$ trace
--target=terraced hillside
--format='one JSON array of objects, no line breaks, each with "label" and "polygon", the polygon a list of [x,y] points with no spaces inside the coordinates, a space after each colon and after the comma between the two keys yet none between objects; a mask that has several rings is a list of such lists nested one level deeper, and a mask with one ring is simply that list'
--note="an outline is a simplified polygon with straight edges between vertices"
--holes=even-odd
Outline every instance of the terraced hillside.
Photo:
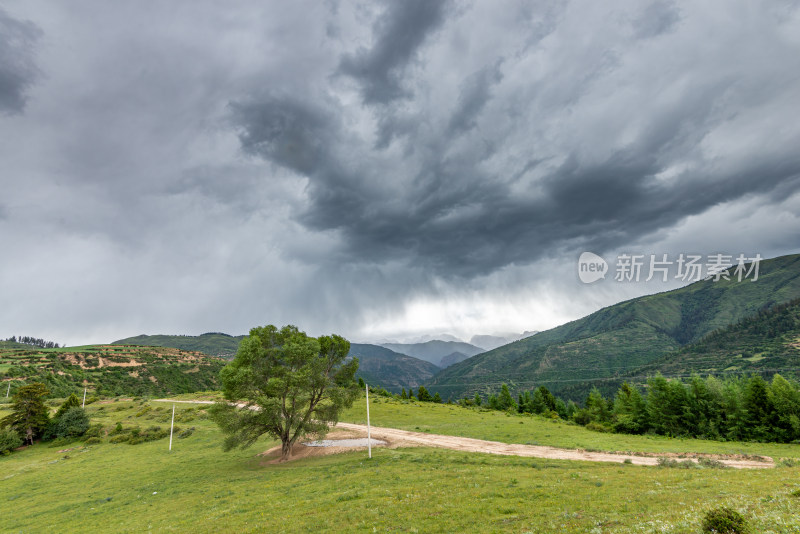
[{"label": "terraced hillside", "polygon": [[0,343],[0,378],[3,382],[3,395],[8,390],[6,382],[10,382],[12,392],[21,385],[37,381],[47,384],[53,395],[60,396],[82,392],[85,386],[98,395],[159,395],[184,393],[217,388],[219,372],[226,362],[222,359],[200,353],[171,348],[122,345],[97,345],[52,349],[22,348],[15,344]]},{"label": "terraced hillside", "polygon": [[209,332],[198,336],[184,335],[141,335],[114,341],[111,345],[134,345],[178,348],[186,351],[199,352],[213,356],[218,356],[230,359],[236,354],[239,344],[245,335],[232,336],[228,334],[217,332]]}]

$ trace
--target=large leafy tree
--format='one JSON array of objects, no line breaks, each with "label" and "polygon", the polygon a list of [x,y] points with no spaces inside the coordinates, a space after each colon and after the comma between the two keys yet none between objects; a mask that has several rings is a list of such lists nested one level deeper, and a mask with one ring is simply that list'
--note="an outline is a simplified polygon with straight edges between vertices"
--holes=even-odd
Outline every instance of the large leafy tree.
[{"label": "large leafy tree", "polygon": [[331,424],[335,424],[342,409],[351,406],[359,391],[354,378],[358,365],[358,360],[345,361],[351,344],[341,336],[335,335],[312,338],[290,325],[279,329],[272,325],[253,328],[240,345],[234,360],[220,372],[225,402],[215,403],[209,414],[226,435],[223,447],[226,451],[236,447],[244,448],[251,445],[262,435],[267,434],[281,441],[282,447],[281,461],[287,460],[297,440],[308,435],[323,436]]},{"label": "large leafy tree", "polygon": [[43,383],[34,383],[18,388],[13,398],[12,413],[0,420],[0,427],[8,426],[17,431],[27,443],[32,444],[34,439],[42,435],[49,423],[49,411],[43,401],[50,392]]}]

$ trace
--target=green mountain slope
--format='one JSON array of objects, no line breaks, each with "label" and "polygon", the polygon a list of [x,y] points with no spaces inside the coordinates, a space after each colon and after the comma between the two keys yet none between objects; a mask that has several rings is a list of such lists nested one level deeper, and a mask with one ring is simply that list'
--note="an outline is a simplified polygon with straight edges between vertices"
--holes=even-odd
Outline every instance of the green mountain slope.
[{"label": "green mountain slope", "polygon": [[357,375],[363,378],[369,385],[378,385],[391,392],[399,393],[402,388],[417,387],[432,378],[439,368],[431,363],[408,355],[398,353],[384,347],[368,344],[360,344],[352,343],[350,349],[349,356],[359,358],[359,367]]},{"label": "green mountain slope", "polygon": [[624,375],[688,344],[699,340],[711,332],[754,314],[766,307],[800,297],[800,254],[761,261],[758,281],[700,281],[679,289],[629,300],[600,310],[586,317],[470,358],[443,370],[428,384],[433,391],[440,391],[443,396],[457,396],[498,389],[504,381],[518,390],[544,384],[553,391],[575,398],[583,395],[586,384]]},{"label": "green mountain slope", "polygon": [[132,345],[166,347],[170,347],[188,351],[197,351],[208,355],[224,357],[231,359],[235,354],[244,335],[234,336],[222,333],[206,333],[199,336],[167,335],[141,335],[115,341],[111,345]]},{"label": "green mountain slope", "polygon": [[463,354],[469,357],[484,352],[482,348],[463,342],[435,340],[422,343],[405,344],[399,343],[385,343],[380,345],[384,347],[399,353],[406,354],[429,362],[440,367],[444,367],[447,365],[442,365],[442,359],[456,352]]},{"label": "green mountain slope", "polygon": [[93,393],[110,396],[125,395],[149,396],[185,393],[219,388],[218,374],[226,362],[222,359],[195,352],[190,352],[172,348],[115,345],[98,345],[52,349],[41,349],[33,347],[16,348],[7,346],[0,346],[0,378],[4,394],[9,382],[11,393],[21,385],[36,382],[44,382],[54,396],[66,396],[72,393],[81,394],[86,386]]},{"label": "green mountain slope", "polygon": [[769,376],[775,373],[796,378],[800,375],[800,298],[763,310],[732,325],[715,331],[696,342],[661,357],[651,363],[631,372],[633,378],[645,377],[660,372],[666,376],[688,375],[694,373],[705,375],[744,374],[757,373]]}]

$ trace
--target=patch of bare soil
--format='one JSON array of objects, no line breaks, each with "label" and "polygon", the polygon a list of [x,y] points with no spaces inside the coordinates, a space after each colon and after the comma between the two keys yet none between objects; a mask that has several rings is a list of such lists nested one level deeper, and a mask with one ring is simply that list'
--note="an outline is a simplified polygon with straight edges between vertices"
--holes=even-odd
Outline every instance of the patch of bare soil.
[{"label": "patch of bare soil", "polygon": [[[308,446],[302,443],[296,443],[293,447],[292,454],[288,461],[294,461],[302,458],[322,456],[354,451],[366,451],[368,446],[358,447],[352,447],[330,446],[325,447],[313,446]],[[325,438],[327,440],[340,440],[361,438],[366,436],[365,430],[362,437],[361,432],[344,429],[337,429],[328,433]],[[279,445],[259,454],[263,458],[259,465],[268,465],[280,463],[281,446]],[[395,448],[399,445],[386,440],[384,445],[374,443],[375,438],[373,435],[373,449],[378,447]]]},{"label": "patch of bare soil", "polygon": [[[478,452],[492,454],[567,460],[577,460],[622,463],[628,460],[635,465],[658,465],[658,457],[683,457],[695,462],[700,456],[716,459],[729,467],[738,468],[769,468],[774,467],[773,459],[767,457],[747,458],[737,455],[690,455],[656,454],[652,456],[630,453],[591,452],[583,450],[562,449],[553,447],[513,444],[460,437],[414,432],[388,428],[372,427],[370,432],[373,437],[397,444],[438,447],[467,452]],[[360,432],[366,436],[366,426],[348,423],[340,423],[335,427]]]}]

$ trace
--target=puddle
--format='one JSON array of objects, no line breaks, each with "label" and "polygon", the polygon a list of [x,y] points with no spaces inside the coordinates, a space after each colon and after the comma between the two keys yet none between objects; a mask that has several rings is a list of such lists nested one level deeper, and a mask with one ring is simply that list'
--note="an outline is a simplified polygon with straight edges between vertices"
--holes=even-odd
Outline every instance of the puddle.
[{"label": "puddle", "polygon": [[[311,447],[368,447],[368,438],[359,438],[357,439],[324,440],[321,440],[304,443],[304,445]],[[371,439],[371,445],[374,446],[386,445],[385,441],[375,439]]]}]

